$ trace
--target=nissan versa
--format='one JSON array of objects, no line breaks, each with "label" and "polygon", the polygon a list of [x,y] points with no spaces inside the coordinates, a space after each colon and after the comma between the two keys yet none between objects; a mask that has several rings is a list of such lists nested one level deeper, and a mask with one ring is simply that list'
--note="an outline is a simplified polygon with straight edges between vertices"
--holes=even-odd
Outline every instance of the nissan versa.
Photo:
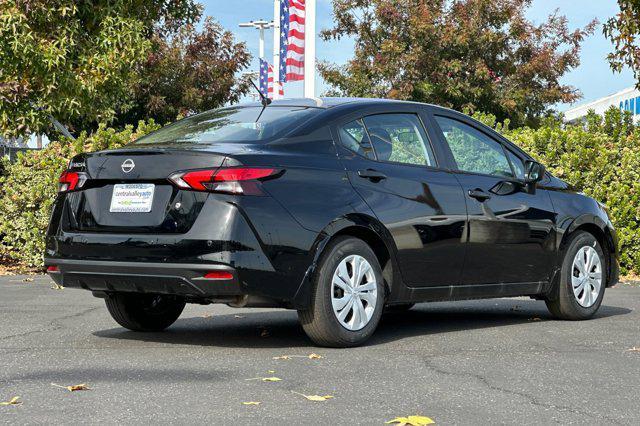
[{"label": "nissan versa", "polygon": [[554,317],[571,320],[589,319],[600,308],[606,287],[618,282],[616,236],[605,207],[589,197],[572,192],[567,184],[545,171],[544,167],[496,132],[462,114],[438,106],[386,100],[325,98],[275,101],[266,107],[258,103],[213,110],[184,119],[118,149],[75,156],[62,174],[47,237],[45,263],[52,278],[61,285],[86,289],[105,299],[108,310],[120,326],[137,331],[160,331],[174,323],[187,303],[225,303],[234,307],[282,307],[296,310],[305,333],[318,345],[341,347],[360,345],[373,334],[385,310],[404,310],[419,302],[521,296],[543,300]]}]

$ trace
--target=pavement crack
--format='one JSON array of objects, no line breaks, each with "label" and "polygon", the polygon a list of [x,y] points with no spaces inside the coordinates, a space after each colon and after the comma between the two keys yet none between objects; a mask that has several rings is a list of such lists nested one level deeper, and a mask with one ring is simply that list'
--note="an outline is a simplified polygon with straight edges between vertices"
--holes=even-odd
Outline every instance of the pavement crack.
[{"label": "pavement crack", "polygon": [[62,328],[62,325],[56,325],[56,322],[67,319],[79,317],[89,313],[101,308],[97,306],[75,313],[63,316],[52,319],[45,327],[39,329],[27,331],[10,335],[0,337],[0,341],[10,340],[10,339],[28,336],[34,334],[52,331]]},{"label": "pavement crack", "polygon": [[502,387],[490,383],[486,377],[476,373],[462,372],[455,372],[449,371],[435,365],[432,361],[428,359],[424,361],[426,367],[439,374],[444,375],[460,377],[469,377],[473,378],[489,389],[511,395],[520,397],[528,400],[532,405],[547,409],[551,409],[581,415],[587,415],[591,417],[605,420],[613,424],[624,424],[617,420],[607,416],[576,409],[569,406],[550,404],[540,401],[534,396],[528,393]]}]

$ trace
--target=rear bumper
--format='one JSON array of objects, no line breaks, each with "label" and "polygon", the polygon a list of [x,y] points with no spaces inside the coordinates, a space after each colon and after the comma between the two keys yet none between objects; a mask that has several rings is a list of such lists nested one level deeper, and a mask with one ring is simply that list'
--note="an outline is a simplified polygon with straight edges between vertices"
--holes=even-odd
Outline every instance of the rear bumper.
[{"label": "rear bumper", "polygon": [[[237,272],[234,268],[223,265],[187,264],[173,263],[120,262],[116,261],[95,261],[60,259],[45,259],[45,266],[56,266],[58,270],[48,273],[56,283],[65,287],[80,288],[97,292],[129,292],[179,295],[197,299],[217,299],[227,297],[231,298],[244,295]],[[214,271],[220,271],[229,272],[233,278],[229,279],[215,279],[203,278],[206,274]]]}]

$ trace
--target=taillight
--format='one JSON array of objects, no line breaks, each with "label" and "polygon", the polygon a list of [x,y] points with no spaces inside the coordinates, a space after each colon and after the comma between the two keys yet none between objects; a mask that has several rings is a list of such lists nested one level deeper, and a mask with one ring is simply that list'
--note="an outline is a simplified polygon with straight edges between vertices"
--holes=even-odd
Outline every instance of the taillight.
[{"label": "taillight", "polygon": [[220,192],[234,194],[261,195],[262,193],[257,182],[266,178],[272,177],[281,171],[271,168],[222,168],[216,169],[196,170],[177,173],[170,176],[169,180],[177,186],[181,188],[199,191]]},{"label": "taillight", "polygon": [[82,187],[86,180],[86,175],[83,173],[67,171],[63,171],[59,179],[59,192],[66,192],[74,190]]}]

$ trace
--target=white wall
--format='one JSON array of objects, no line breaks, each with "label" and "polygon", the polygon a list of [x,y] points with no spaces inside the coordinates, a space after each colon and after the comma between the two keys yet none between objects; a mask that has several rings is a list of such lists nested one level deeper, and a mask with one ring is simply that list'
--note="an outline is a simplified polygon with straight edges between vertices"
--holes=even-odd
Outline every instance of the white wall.
[{"label": "white wall", "polygon": [[633,86],[624,90],[598,100],[572,108],[564,112],[565,120],[569,122],[576,120],[586,115],[588,111],[592,109],[598,114],[603,115],[606,110],[613,106],[630,111],[634,114],[634,119],[636,122],[640,121],[640,91]]}]

